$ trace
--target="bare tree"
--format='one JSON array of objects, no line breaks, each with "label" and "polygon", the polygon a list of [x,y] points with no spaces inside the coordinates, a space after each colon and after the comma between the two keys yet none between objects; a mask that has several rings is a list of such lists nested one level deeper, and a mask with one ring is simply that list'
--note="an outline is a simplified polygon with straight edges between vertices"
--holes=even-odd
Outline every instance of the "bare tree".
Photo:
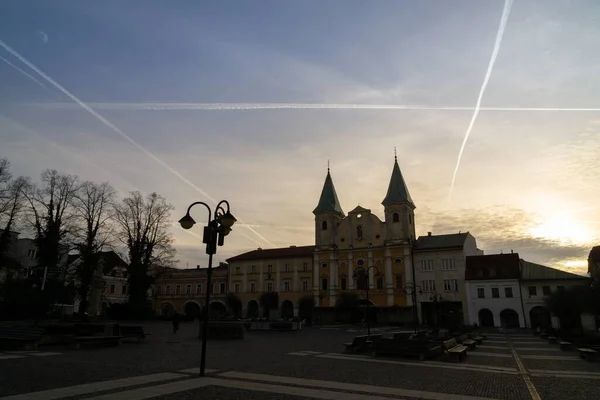
[{"label": "bare tree", "polygon": [[128,276],[129,294],[129,304],[133,313],[140,316],[145,312],[147,292],[154,279],[174,263],[175,250],[172,245],[173,239],[169,231],[170,223],[170,214],[173,208],[163,197],[153,192],[145,197],[138,191],[134,191],[115,206],[115,221],[118,226],[118,239],[127,247],[129,258]]},{"label": "bare tree", "polygon": [[61,261],[71,248],[67,240],[73,232],[73,214],[72,203],[77,187],[78,182],[77,177],[61,173],[55,170],[47,170],[42,173],[39,185],[34,185],[25,195],[28,203],[30,222],[35,232],[35,239],[38,250],[38,265],[45,267],[50,271],[60,271]]},{"label": "bare tree", "polygon": [[94,276],[99,264],[100,252],[110,247],[110,242],[113,236],[112,212],[115,198],[115,190],[107,181],[99,184],[89,181],[84,181],[75,191],[72,201],[74,216],[77,226],[74,236],[76,237],[81,262],[75,268],[74,273],[77,283],[77,290],[80,301],[80,311],[87,311],[90,291],[93,284]]},{"label": "bare tree", "polygon": [[0,159],[0,269],[16,267],[18,263],[13,260],[9,260],[8,254],[14,238],[12,232],[17,224],[23,208],[25,201],[24,195],[30,185],[28,179],[21,177],[11,180],[10,165],[6,159]]}]

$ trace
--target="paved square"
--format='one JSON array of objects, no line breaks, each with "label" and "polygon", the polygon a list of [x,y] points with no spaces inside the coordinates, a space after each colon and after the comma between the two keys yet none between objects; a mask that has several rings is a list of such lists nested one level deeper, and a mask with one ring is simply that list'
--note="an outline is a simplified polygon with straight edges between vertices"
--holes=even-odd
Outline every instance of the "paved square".
[{"label": "paved square", "polygon": [[350,341],[362,328],[344,326],[327,329],[312,328],[299,332],[248,332],[244,340],[208,342],[207,377],[199,378],[200,344],[196,338],[198,323],[183,323],[180,332],[172,335],[170,322],[144,323],[145,330],[150,334],[146,343],[123,344],[114,348],[89,349],[45,348],[29,352],[5,352],[0,355],[0,399],[23,400],[75,399],[80,398],[110,400],[211,398],[286,399],[382,399],[386,398],[421,399],[504,399],[508,400],[547,399],[600,399],[600,364],[580,360],[575,352],[560,351],[559,347],[532,335],[493,333],[460,364],[444,357],[423,362],[413,359],[344,354],[342,343]]}]

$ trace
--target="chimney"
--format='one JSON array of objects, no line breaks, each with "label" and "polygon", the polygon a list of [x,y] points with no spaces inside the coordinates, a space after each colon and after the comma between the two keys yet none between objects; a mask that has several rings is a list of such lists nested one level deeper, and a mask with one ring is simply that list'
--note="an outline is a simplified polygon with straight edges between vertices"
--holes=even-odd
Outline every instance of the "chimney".
[{"label": "chimney", "polygon": [[200,269],[200,265],[197,265],[197,269],[199,270]]},{"label": "chimney", "polygon": [[432,232],[429,232],[427,233],[429,237],[432,236]]},{"label": "chimney", "polygon": [[511,249],[511,254],[514,254],[513,249]]}]

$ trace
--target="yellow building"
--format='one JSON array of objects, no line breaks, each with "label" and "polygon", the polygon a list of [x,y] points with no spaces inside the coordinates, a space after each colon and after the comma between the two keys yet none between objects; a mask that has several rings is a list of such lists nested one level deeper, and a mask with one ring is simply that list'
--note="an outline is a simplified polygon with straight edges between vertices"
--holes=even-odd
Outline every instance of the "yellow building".
[{"label": "yellow building", "polygon": [[[154,309],[157,316],[171,317],[174,312],[191,317],[197,317],[205,306],[205,297],[207,288],[206,275],[207,269],[198,267],[187,269],[173,269],[159,278],[153,286],[153,296]],[[227,309],[226,304],[226,299],[228,292],[228,265],[223,262],[220,266],[212,268],[211,286],[210,311],[215,314],[225,314]]]},{"label": "yellow building", "polygon": [[[329,169],[317,207],[313,211],[315,218],[315,245],[272,249],[259,249],[236,256],[228,260],[230,267],[230,289],[241,298],[245,315],[259,314],[258,299],[263,292],[278,291],[281,315],[289,315],[291,306],[297,315],[298,301],[301,297],[312,294],[317,305],[333,307],[340,293],[347,292],[355,293],[366,300],[367,293],[365,285],[369,284],[369,302],[376,307],[404,307],[412,305],[411,298],[403,291],[405,282],[412,282],[411,245],[415,238],[414,204],[401,173],[398,163],[395,159],[387,193],[382,203],[384,207],[384,217],[383,221],[368,209],[358,206],[345,215],[340,204]],[[368,279],[358,279],[356,271],[362,268],[368,271]]]}]

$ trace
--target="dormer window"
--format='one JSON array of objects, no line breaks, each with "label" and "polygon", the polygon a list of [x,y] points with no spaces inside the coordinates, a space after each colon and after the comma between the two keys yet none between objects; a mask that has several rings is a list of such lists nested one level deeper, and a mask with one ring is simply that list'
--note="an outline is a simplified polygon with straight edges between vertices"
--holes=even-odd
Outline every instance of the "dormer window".
[{"label": "dormer window", "polygon": [[392,217],[392,221],[395,223],[399,222],[399,214],[397,213],[393,213]]},{"label": "dormer window", "polygon": [[323,221],[322,224],[322,230],[325,230],[323,231],[327,230],[327,221]]}]

